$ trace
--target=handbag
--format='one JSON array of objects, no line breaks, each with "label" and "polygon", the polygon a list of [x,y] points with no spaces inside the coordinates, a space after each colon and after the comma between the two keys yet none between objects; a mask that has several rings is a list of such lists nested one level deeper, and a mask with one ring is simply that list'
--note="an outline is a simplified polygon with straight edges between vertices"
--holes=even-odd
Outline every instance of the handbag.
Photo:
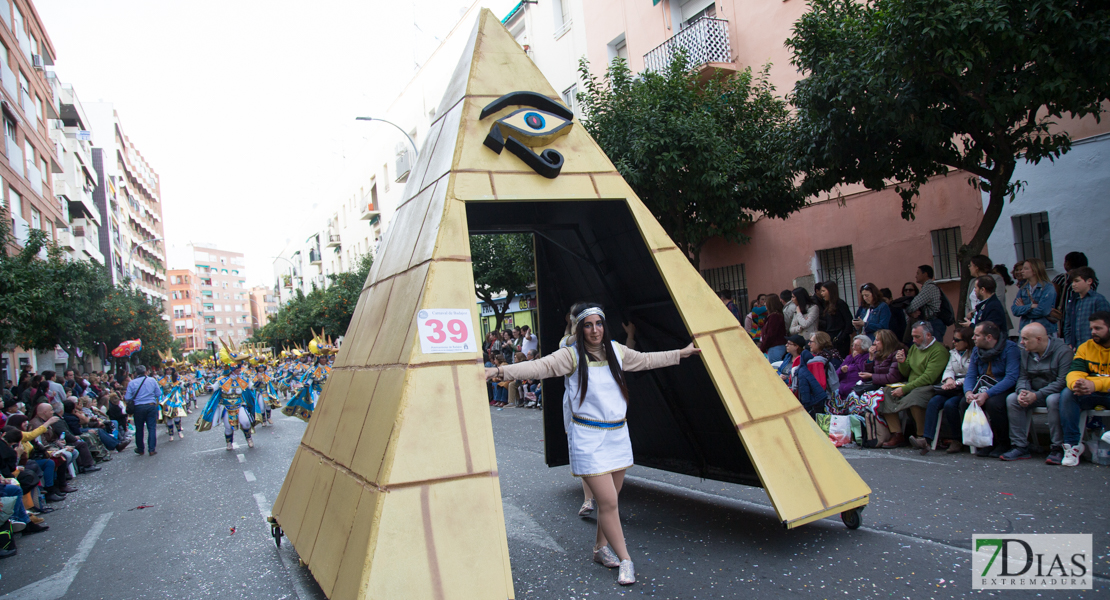
[{"label": "handbag", "polygon": [[932,385],[935,396],[936,395],[948,398],[955,397],[963,394],[963,389],[961,385],[957,385],[957,387],[950,389],[945,389],[942,384]]},{"label": "handbag", "polygon": [[881,387],[873,383],[863,382],[855,384],[852,391],[858,396],[861,396],[866,393],[878,390]]}]

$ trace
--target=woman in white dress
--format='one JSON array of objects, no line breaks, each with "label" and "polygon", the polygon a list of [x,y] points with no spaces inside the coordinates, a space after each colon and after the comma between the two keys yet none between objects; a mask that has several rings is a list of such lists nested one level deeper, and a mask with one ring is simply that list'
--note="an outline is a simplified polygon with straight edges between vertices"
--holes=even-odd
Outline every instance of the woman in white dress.
[{"label": "woman in white dress", "polygon": [[625,545],[618,509],[618,497],[626,471],[633,463],[632,448],[625,420],[628,401],[628,392],[623,373],[627,371],[640,371],[678,364],[681,359],[701,352],[691,344],[680,350],[646,353],[638,352],[611,340],[602,306],[588,303],[574,318],[575,343],[541,359],[486,369],[486,379],[499,376],[505,379],[542,379],[567,376],[567,388],[564,421],[568,437],[571,470],[575,476],[584,478],[598,505],[598,523],[593,560],[610,568],[619,567],[618,584],[629,585],[635,582],[635,570]]}]

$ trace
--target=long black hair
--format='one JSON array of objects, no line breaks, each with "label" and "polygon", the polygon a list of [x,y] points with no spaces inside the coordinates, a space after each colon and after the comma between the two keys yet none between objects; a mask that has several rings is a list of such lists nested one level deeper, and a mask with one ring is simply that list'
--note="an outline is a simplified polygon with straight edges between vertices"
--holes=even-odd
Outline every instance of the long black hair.
[{"label": "long black hair", "polygon": [[803,314],[808,311],[809,307],[814,304],[808,291],[805,288],[799,287],[792,290],[792,295],[795,301],[799,313]]},{"label": "long black hair", "polygon": [[[606,353],[608,367],[614,379],[618,385],[627,404],[629,396],[622,369],[618,363],[607,321],[603,315],[599,315],[601,324],[603,329],[602,346]],[[583,330],[579,323],[575,326],[575,343],[578,360],[578,368],[580,391],[580,406],[584,401],[588,387],[588,376],[589,372],[588,363],[590,359],[586,350],[586,343]],[[572,308],[575,316],[589,308],[603,309],[601,305],[594,303],[579,303]]]}]

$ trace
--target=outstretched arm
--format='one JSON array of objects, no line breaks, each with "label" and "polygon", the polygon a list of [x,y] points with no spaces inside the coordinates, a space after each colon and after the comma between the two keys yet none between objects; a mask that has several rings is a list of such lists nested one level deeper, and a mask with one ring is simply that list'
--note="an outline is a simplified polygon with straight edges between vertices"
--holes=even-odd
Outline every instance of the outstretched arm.
[{"label": "outstretched arm", "polygon": [[658,352],[639,352],[626,347],[623,352],[623,370],[627,372],[649,370],[678,364],[681,360],[702,352],[691,343],[683,349]]}]

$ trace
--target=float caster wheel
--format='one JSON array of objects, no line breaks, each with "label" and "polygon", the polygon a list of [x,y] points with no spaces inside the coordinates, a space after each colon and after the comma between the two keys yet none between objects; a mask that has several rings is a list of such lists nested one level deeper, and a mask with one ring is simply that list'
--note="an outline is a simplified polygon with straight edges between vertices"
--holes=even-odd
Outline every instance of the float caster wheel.
[{"label": "float caster wheel", "polygon": [[841,517],[843,522],[848,529],[854,530],[859,528],[862,520],[861,515],[863,509],[861,507],[842,512]]}]

